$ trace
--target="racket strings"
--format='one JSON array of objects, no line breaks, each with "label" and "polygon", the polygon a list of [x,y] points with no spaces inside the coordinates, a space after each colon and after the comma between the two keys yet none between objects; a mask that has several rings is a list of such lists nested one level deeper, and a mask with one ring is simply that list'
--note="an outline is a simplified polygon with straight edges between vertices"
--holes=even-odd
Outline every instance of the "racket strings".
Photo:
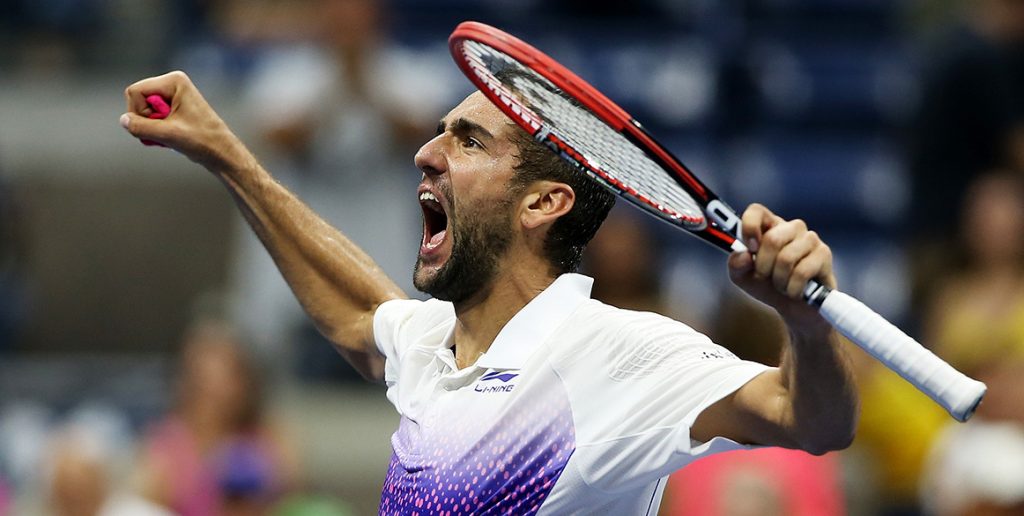
[{"label": "racket strings", "polygon": [[490,75],[482,78],[489,84],[501,84],[506,94],[513,92],[518,99],[525,102],[523,119],[539,118],[546,131],[561,140],[578,154],[567,156],[607,187],[627,192],[647,205],[647,209],[655,209],[680,221],[684,226],[696,228],[705,225],[704,213],[700,205],[657,163],[628,139],[550,81],[501,51],[476,41],[464,41],[463,51],[476,73]]}]

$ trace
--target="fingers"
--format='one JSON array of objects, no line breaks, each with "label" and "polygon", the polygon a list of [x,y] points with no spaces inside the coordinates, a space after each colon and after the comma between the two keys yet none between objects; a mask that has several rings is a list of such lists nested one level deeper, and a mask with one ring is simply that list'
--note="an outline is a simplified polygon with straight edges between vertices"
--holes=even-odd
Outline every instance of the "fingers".
[{"label": "fingers", "polygon": [[797,263],[789,277],[784,289],[780,289],[789,297],[793,299],[802,299],[803,289],[810,280],[818,279],[827,286],[834,287],[835,283],[832,272],[832,258],[830,248],[826,245],[822,244],[815,247],[806,257]]},{"label": "fingers", "polygon": [[835,285],[832,267],[832,254],[829,248],[814,231],[810,231],[804,221],[797,219],[787,221],[776,215],[763,205],[753,204],[743,213],[741,230],[748,247],[757,253],[751,258],[748,253],[734,253],[730,260],[730,271],[735,281],[745,278],[751,281],[770,284],[777,292],[789,298],[799,300],[806,283],[812,279],[817,279],[830,287]]},{"label": "fingers", "polygon": [[815,232],[807,231],[783,248],[777,256],[775,266],[772,272],[772,284],[779,291],[794,299],[800,298],[803,288],[809,280],[819,278],[827,282],[831,282],[832,257],[830,249],[823,243]]},{"label": "fingers", "polygon": [[143,116],[132,112],[123,113],[119,121],[121,126],[128,131],[131,135],[144,140],[149,140],[165,144],[169,134],[170,127],[165,123],[158,119],[151,119],[147,116]]},{"label": "fingers", "polygon": [[775,262],[769,273],[773,286],[781,292],[785,292],[790,278],[799,263],[814,251],[816,247],[820,242],[816,233],[804,230],[798,234],[782,248],[778,252],[775,256]]},{"label": "fingers", "polygon": [[159,95],[170,102],[172,109],[178,104],[177,100],[178,94],[185,85],[192,85],[187,75],[179,71],[175,71],[163,75],[141,80],[127,87],[124,93],[126,101],[126,112],[147,116],[153,112],[146,99],[148,95]]},{"label": "fingers", "polygon": [[802,220],[796,219],[791,221],[782,221],[766,231],[761,237],[755,263],[755,275],[759,278],[772,278],[776,267],[776,261],[780,252],[789,245],[807,232],[807,226]]},{"label": "fingers", "polygon": [[168,106],[158,106],[163,109],[155,110],[152,102],[167,99],[172,106],[179,104],[179,98],[184,86],[192,84],[183,72],[172,72],[163,75],[138,81],[125,89],[126,111],[120,118],[120,124],[131,134],[147,145],[165,145],[172,125],[159,121],[170,115],[164,111]]},{"label": "fingers", "polygon": [[762,236],[764,232],[774,227],[780,223],[785,222],[782,218],[774,214],[766,207],[760,204],[754,203],[749,206],[744,212],[741,219],[741,234],[744,238],[744,242],[753,254],[759,251]]},{"label": "fingers", "polygon": [[728,261],[728,268],[731,279],[735,282],[743,281],[750,276],[754,268],[754,262],[753,255],[748,251],[730,253]]},{"label": "fingers", "polygon": [[[143,140],[160,144],[180,152],[191,160],[218,174],[239,170],[251,166],[255,158],[206,101],[190,79],[180,71],[138,81],[125,89],[127,111],[121,118],[121,125],[134,136]],[[164,119],[149,118],[162,113],[155,110],[147,98],[156,95],[169,102],[170,111]]]}]

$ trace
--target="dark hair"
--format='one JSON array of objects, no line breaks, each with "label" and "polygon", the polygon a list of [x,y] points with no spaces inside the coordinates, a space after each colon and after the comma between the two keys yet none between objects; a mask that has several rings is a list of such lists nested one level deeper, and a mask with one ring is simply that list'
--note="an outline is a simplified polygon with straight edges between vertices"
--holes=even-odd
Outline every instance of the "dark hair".
[{"label": "dark hair", "polygon": [[596,233],[615,202],[616,196],[544,145],[531,137],[520,127],[514,124],[515,129],[511,139],[518,149],[516,171],[511,181],[511,189],[514,194],[520,193],[530,184],[539,180],[548,180],[566,184],[575,191],[575,202],[570,211],[556,220],[547,233],[543,247],[546,257],[557,274],[577,271],[582,259],[583,250]]}]

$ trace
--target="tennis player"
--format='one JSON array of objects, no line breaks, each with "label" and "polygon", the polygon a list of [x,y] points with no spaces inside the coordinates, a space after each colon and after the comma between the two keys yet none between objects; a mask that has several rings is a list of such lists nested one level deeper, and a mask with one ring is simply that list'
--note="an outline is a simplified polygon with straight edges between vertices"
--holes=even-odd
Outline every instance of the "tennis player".
[{"label": "tennis player", "polygon": [[[208,169],[225,184],[316,326],[365,377],[387,384],[387,396],[401,415],[379,508],[385,514],[656,514],[666,476],[700,457],[753,445],[784,446],[819,454],[851,444],[858,407],[849,365],[830,326],[800,300],[800,288],[812,277],[834,288],[830,249],[800,220],[785,221],[761,205],[751,205],[742,215],[743,232],[756,254],[734,253],[728,262],[731,280],[748,294],[775,309],[787,324],[790,336],[778,369],[742,360],[686,325],[654,314],[617,309],[589,298],[592,279],[574,273],[583,249],[613,204],[613,197],[531,139],[480,94],[475,92],[441,119],[436,135],[414,156],[422,178],[415,196],[423,211],[423,233],[413,283],[433,300],[409,300],[367,255],[275,181],[217,115],[184,73],[177,72],[136,82],[126,90],[127,110],[120,122],[133,136],[161,142]],[[172,112],[165,120],[151,120],[145,97],[157,93],[172,102]]]}]

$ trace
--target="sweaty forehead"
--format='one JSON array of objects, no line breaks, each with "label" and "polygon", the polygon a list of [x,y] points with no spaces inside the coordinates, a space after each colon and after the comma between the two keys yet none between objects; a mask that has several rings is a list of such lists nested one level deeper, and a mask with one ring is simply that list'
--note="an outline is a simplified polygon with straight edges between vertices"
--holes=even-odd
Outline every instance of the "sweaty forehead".
[{"label": "sweaty forehead", "polygon": [[463,117],[482,126],[496,136],[511,128],[515,127],[514,122],[509,118],[480,92],[476,91],[468,96],[444,117],[445,121],[450,122]]}]

